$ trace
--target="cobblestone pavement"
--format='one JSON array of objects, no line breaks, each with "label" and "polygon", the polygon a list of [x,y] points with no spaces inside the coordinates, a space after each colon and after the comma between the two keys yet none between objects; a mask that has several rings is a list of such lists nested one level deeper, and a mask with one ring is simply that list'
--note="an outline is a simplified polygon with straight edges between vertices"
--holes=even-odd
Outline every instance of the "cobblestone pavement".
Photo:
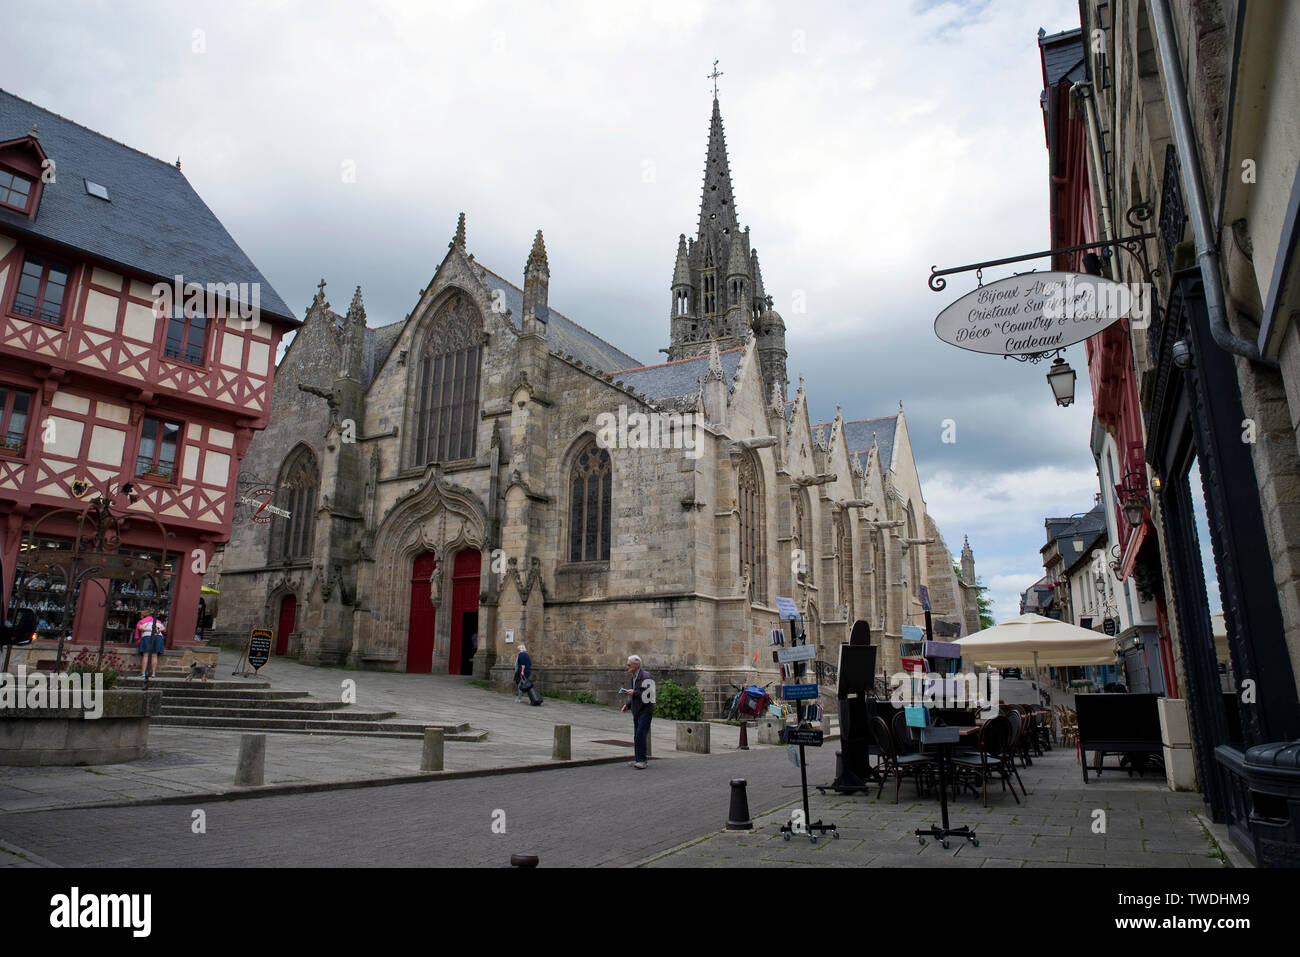
[{"label": "cobblestone pavement", "polygon": [[[977,832],[979,847],[952,838],[948,851],[928,838],[922,847],[913,831],[940,823],[940,806],[933,796],[918,798],[914,784],[904,779],[898,803],[893,804],[894,782],[887,783],[882,797],[810,793],[810,820],[836,824],[841,837],[811,841],[808,835],[785,841],[779,830],[802,805],[797,798],[775,810],[755,817],[753,831],[722,831],[644,863],[652,867],[820,866],[825,867],[1144,867],[1215,868],[1228,866],[1217,844],[1196,817],[1204,807],[1200,793],[1170,792],[1162,776],[1130,777],[1125,772],[1106,770],[1099,781],[1091,776],[1085,786],[1073,750],[1054,749],[1019,771],[1029,792],[1020,805],[996,783],[990,786],[989,807],[984,809],[980,797],[966,794],[949,804],[951,826],[969,825]],[[825,779],[810,772],[810,781]]]},{"label": "cobblestone pavement", "polygon": [[[339,700],[345,679],[355,681],[356,709],[397,711],[396,722],[467,722],[473,728],[491,732],[482,742],[446,742],[444,766],[447,772],[474,772],[550,764],[555,724],[571,725],[573,760],[617,759],[631,755],[632,719],[614,707],[548,699],[541,708],[516,703],[514,695],[485,690],[458,676],[383,673],[303,666],[294,661],[274,659],[261,671],[273,688],[308,692],[317,698]],[[234,774],[242,732],[154,726],[150,731],[149,756],[138,761],[91,767],[0,768],[0,813],[236,792]],[[267,735],[266,786],[314,786],[417,776],[422,752],[421,740],[273,733]],[[651,733],[659,758],[675,758],[675,723],[656,719]],[[735,727],[714,726],[714,750],[734,746],[739,733]],[[239,656],[223,650],[218,677],[228,681]]]}]

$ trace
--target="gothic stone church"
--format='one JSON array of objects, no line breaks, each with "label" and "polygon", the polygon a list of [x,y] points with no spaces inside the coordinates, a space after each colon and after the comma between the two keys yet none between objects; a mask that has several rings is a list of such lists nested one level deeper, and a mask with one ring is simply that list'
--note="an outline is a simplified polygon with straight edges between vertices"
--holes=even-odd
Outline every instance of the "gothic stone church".
[{"label": "gothic stone church", "polygon": [[[277,371],[269,427],[252,440],[239,479],[243,505],[221,560],[219,628],[246,634],[250,626],[275,628],[275,652],[308,662],[364,668],[477,675],[507,684],[518,644],[527,643],[543,687],[591,691],[609,701],[635,651],[657,675],[699,686],[714,710],[729,682],[742,683],[757,657],[760,684],[776,676],[766,637],[778,621],[775,596],[793,597],[820,659],[833,665],[855,619],[869,622],[881,671],[897,671],[902,625],[923,623],[919,586],[927,585],[937,634],[949,636],[979,630],[973,557],[964,546],[958,578],[945,539],[926,512],[903,411],[877,418],[812,422],[802,381],[789,401],[785,326],[764,289],[758,258],[737,218],[719,107],[714,99],[697,236],[679,239],[671,286],[669,362],[646,366],[549,305],[547,257],[540,230],[526,260],[521,288],[478,262],[468,250],[464,215],[442,262],[405,321],[369,329],[359,287],[341,316],[319,291]],[[633,447],[598,440],[598,417],[693,415],[695,448]]]}]

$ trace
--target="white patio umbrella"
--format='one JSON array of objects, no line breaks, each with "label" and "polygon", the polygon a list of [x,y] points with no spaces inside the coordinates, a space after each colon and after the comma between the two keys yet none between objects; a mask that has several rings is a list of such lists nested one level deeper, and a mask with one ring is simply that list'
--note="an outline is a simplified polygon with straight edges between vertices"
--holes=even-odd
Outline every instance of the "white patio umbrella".
[{"label": "white patio umbrella", "polygon": [[1039,615],[1029,613],[955,641],[961,647],[963,657],[976,664],[996,666],[1032,666],[1035,670],[1035,688],[1037,688],[1037,670],[1040,665],[1055,667],[1114,664],[1116,659],[1115,640],[1109,636]]}]

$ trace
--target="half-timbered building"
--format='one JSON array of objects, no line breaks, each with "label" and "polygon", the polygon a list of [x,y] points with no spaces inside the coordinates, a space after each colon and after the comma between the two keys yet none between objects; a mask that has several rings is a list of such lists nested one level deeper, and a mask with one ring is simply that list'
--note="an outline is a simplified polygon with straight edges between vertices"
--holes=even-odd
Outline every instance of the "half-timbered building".
[{"label": "half-timbered building", "polygon": [[[299,322],[183,176],[180,167],[153,158],[0,90],[0,461],[0,542],[4,595],[11,604],[36,610],[38,641],[25,652],[32,661],[52,658],[59,637],[90,645],[127,643],[143,609],[155,608],[169,620],[168,648],[192,655],[203,575],[216,546],[228,539],[236,503],[238,466],[254,434],[268,423],[278,340]],[[68,608],[57,576],[26,574],[25,549],[69,549],[86,501],[106,493],[126,515],[110,545],[123,555],[170,564],[171,572],[146,581],[89,578]]]}]

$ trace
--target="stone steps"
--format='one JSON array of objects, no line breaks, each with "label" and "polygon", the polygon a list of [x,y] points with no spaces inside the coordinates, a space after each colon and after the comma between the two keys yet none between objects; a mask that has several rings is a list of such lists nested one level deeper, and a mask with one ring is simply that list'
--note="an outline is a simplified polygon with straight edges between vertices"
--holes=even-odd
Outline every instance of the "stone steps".
[{"label": "stone steps", "polygon": [[[204,683],[199,679],[188,681],[183,677],[172,677],[165,676],[149,679],[148,684],[150,689],[168,691],[183,689],[226,690],[263,690],[270,689],[270,683],[264,680],[256,681],[232,681],[212,680]],[[130,674],[119,683],[127,688],[140,689],[145,686],[145,680]]]},{"label": "stone steps", "polygon": [[446,741],[476,742],[484,740],[489,732],[469,729],[467,724],[452,724],[432,723],[427,725],[385,721],[352,720],[320,721],[310,718],[289,718],[188,716],[165,713],[153,719],[152,724],[159,726],[200,728],[210,730],[231,730],[276,733],[297,733],[343,735],[353,735],[422,740],[425,727],[442,727]]},{"label": "stone steps", "polygon": [[[149,681],[151,688],[162,692],[162,712],[152,720],[155,725],[237,731],[257,731],[277,733],[352,735],[422,739],[426,727],[441,727],[447,741],[477,742],[487,737],[488,731],[472,731],[467,723],[440,722],[420,723],[390,721],[399,713],[389,710],[362,710],[341,701],[315,698],[307,692],[284,689],[271,690],[269,682],[187,681],[183,678],[157,678]],[[125,682],[128,687],[142,687],[144,682],[136,677]]]},{"label": "stone steps", "polygon": [[198,701],[214,699],[229,701],[252,701],[264,706],[274,701],[291,701],[295,702],[318,701],[311,698],[309,692],[303,691],[256,689],[219,689],[205,690],[198,685],[191,687],[164,689],[164,697],[172,701]]},{"label": "stone steps", "polygon": [[396,716],[396,711],[326,711],[305,709],[301,710],[278,709],[242,706],[222,707],[207,703],[201,705],[193,703],[177,704],[169,701],[164,697],[160,714],[173,717],[272,719],[300,720],[312,723],[335,723],[341,721],[353,721],[374,722],[382,721]]},{"label": "stone steps", "polygon": [[[348,703],[303,697],[283,698],[275,699],[255,697],[182,696],[166,692],[163,697],[164,708],[182,709],[197,712],[213,709],[232,710],[251,709],[259,711],[292,711],[317,713],[340,710],[349,707]],[[382,712],[389,717],[396,712]],[[190,713],[186,711],[175,711],[172,713]]]}]

